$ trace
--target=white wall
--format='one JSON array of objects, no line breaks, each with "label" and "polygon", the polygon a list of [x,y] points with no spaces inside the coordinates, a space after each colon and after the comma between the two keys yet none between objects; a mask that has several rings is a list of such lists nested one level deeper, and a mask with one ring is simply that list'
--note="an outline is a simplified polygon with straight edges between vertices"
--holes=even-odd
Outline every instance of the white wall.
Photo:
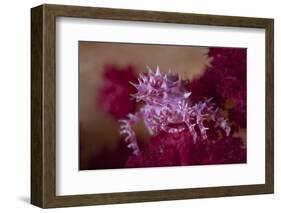
[{"label": "white wall", "polygon": [[[31,0],[19,1],[11,0],[1,2],[0,13],[1,18],[0,49],[1,56],[0,59],[0,91],[1,96],[0,113],[0,121],[1,129],[0,134],[2,146],[0,150],[1,165],[0,182],[0,206],[1,212],[9,212],[13,210],[18,210],[21,212],[37,212],[41,209],[29,205],[30,153],[30,43],[30,8],[45,2],[37,0]],[[196,0],[190,1],[172,0],[168,1],[160,0],[142,0],[138,1],[122,0],[116,1],[112,0],[82,1],[69,0],[53,1],[49,0],[48,3],[128,8],[136,9],[157,10],[180,12],[203,13],[229,15],[264,17],[275,18],[275,101],[276,109],[280,109],[281,99],[278,94],[281,89],[280,78],[280,73],[281,65],[278,59],[281,55],[280,43],[281,29],[281,19],[279,1],[273,0],[262,1],[228,0]],[[204,199],[147,203],[114,205],[108,206],[84,207],[50,210],[50,212],[56,211],[61,212],[67,211],[72,212],[78,211],[85,212],[111,212],[156,211],[169,212],[173,211],[184,212],[236,212],[234,213],[259,210],[270,212],[278,212],[277,208],[280,207],[281,189],[280,180],[281,173],[280,169],[281,153],[281,147],[279,143],[281,138],[280,130],[281,113],[276,110],[275,115],[275,160],[276,164],[275,169],[275,176],[276,182],[274,195],[265,195]]]}]

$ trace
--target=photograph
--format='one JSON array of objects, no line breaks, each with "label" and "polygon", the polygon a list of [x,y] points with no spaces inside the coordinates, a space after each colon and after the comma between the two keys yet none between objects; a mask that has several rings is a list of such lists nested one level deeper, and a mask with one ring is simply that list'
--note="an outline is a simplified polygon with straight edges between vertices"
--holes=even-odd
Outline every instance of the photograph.
[{"label": "photograph", "polygon": [[11,0],[1,2],[1,103],[0,108],[1,116],[1,200],[0,213],[176,213],[244,213],[281,213],[281,150],[281,92],[281,1],[254,1],[236,0],[208,1],[114,0],[79,1],[75,0],[46,1],[32,0],[27,1]]},{"label": "photograph", "polygon": [[30,204],[43,208],[50,208],[163,201],[266,194],[274,194],[274,19],[257,16],[245,16],[241,13],[236,14],[219,15],[214,7],[210,13],[192,13],[161,10],[115,8],[68,5],[44,4],[31,8],[31,52],[30,56],[31,110],[31,161]]},{"label": "photograph", "polygon": [[124,43],[110,42],[78,41],[79,63],[79,170],[116,169],[158,167],[190,166],[247,163],[247,143],[246,139],[247,127],[247,48],[227,47],[214,47],[179,45]]}]

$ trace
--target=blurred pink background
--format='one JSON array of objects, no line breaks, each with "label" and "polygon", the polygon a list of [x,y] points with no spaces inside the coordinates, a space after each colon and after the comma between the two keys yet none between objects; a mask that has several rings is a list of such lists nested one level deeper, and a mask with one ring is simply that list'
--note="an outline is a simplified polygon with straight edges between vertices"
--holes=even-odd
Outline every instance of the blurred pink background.
[{"label": "blurred pink background", "polygon": [[[121,139],[119,132],[119,124],[99,107],[97,103],[97,92],[100,88],[103,76],[107,66],[109,65],[121,70],[125,70],[130,65],[136,73],[147,72],[146,66],[154,68],[158,65],[163,73],[167,72],[170,67],[173,72],[179,73],[182,79],[192,79],[200,76],[205,67],[209,65],[210,61],[207,55],[209,48],[201,47],[178,46],[162,45],[124,44],[116,43],[87,42],[80,41],[79,44],[79,105],[80,109],[79,113],[80,119],[80,154],[79,152],[80,160],[79,165],[80,169],[92,169],[117,168],[121,166],[127,158],[129,150],[126,148],[126,144],[120,143]],[[141,142],[145,143],[148,141],[149,135],[143,125],[139,124],[136,128],[137,135]]]}]

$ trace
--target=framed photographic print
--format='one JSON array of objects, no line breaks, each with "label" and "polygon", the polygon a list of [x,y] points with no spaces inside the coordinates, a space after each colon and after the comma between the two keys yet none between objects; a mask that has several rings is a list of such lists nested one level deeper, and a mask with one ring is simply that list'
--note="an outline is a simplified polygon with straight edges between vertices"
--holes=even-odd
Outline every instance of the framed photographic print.
[{"label": "framed photographic print", "polygon": [[32,103],[31,180],[31,204],[44,208],[184,199],[274,193],[274,102],[273,98],[274,86],[274,19],[192,14],[56,5],[42,5],[31,9],[31,63]]}]

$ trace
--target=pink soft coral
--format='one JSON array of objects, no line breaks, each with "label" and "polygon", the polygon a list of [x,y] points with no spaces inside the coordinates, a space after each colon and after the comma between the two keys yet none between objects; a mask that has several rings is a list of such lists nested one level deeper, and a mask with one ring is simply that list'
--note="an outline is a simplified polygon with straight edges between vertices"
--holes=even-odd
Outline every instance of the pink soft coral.
[{"label": "pink soft coral", "polygon": [[212,97],[217,106],[224,108],[227,100],[231,100],[234,104],[233,108],[229,110],[229,118],[236,123],[239,127],[244,128],[246,127],[246,80],[247,82],[246,73],[247,65],[246,61],[247,57],[247,50],[244,48],[210,48],[209,55],[212,58],[211,67],[207,68],[201,77],[192,81],[188,86],[188,88],[192,93],[192,98],[195,100],[200,100],[203,98],[208,98]]},{"label": "pink soft coral", "polygon": [[105,66],[105,70],[101,84],[101,87],[99,88],[97,102],[100,108],[107,113],[117,120],[126,117],[128,113],[133,113],[136,108],[136,103],[132,100],[130,95],[136,92],[136,89],[128,82],[136,82],[137,78],[135,74],[132,65],[122,69],[112,65]]},{"label": "pink soft coral", "polygon": [[148,146],[137,155],[130,155],[125,166],[129,168],[146,167],[176,166],[191,165],[200,165],[221,164],[242,163],[246,163],[246,151],[243,142],[240,138],[230,137],[225,137],[215,140],[201,140],[194,144],[193,139],[187,129],[179,133],[172,133],[162,132],[159,135],[153,136]]}]

